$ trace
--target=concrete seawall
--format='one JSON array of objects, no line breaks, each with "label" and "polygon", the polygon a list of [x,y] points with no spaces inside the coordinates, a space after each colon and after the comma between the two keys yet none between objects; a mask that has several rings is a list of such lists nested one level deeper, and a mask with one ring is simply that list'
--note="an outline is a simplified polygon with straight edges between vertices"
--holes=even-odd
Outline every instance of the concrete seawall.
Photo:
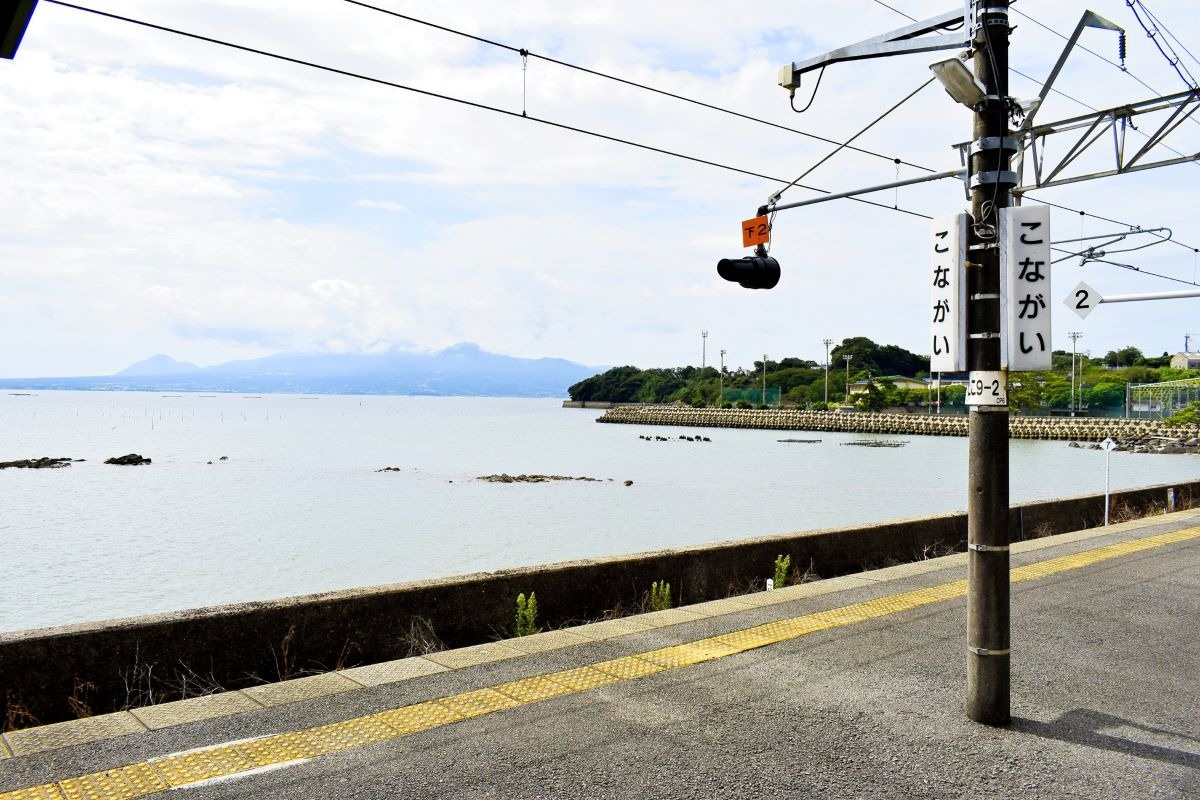
[{"label": "concrete seawall", "polygon": [[[961,415],[845,413],[781,409],[739,409],[693,408],[682,406],[628,405],[611,408],[598,418],[596,422],[626,424],[820,431],[881,434],[952,436],[966,436],[968,432],[968,416]],[[1010,419],[1010,437],[1016,439],[1036,439],[1099,442],[1110,437],[1119,442],[1157,437],[1175,440],[1200,438],[1200,429],[1167,427],[1158,420],[1143,419],[1034,417],[1013,415]]]},{"label": "concrete seawall", "polygon": [[[5,717],[20,727],[74,718],[83,706],[98,714],[141,704],[173,700],[198,691],[197,679],[213,688],[236,689],[310,673],[410,656],[408,633],[414,620],[424,618],[448,648],[489,642],[512,630],[516,594],[536,592],[543,629],[600,618],[615,609],[635,610],[653,581],[669,581],[676,604],[706,601],[761,588],[777,555],[789,555],[801,572],[809,567],[825,578],[891,563],[920,559],[927,548],[962,549],[966,538],[966,514],[952,514],[848,528],[794,533],[671,550],[344,591],[71,626],[0,634],[0,699]],[[1104,521],[1102,494],[1014,506],[1010,526],[1014,541],[1096,526]],[[1200,505],[1200,482],[1184,482],[1113,494],[1114,519],[1148,515]]]}]

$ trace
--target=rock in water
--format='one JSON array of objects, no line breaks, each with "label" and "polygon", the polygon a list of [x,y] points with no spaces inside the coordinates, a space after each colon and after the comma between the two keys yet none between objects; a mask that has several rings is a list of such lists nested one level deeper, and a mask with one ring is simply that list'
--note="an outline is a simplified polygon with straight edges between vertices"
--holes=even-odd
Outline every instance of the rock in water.
[{"label": "rock in water", "polygon": [[131,453],[126,455],[107,459],[104,464],[126,465],[139,465],[152,463],[150,458],[144,457],[139,454]]},{"label": "rock in water", "polygon": [[35,459],[26,459],[4,462],[0,462],[0,469],[13,468],[41,469],[48,468],[62,468],[70,465],[73,460],[69,458],[59,458],[43,457]]}]

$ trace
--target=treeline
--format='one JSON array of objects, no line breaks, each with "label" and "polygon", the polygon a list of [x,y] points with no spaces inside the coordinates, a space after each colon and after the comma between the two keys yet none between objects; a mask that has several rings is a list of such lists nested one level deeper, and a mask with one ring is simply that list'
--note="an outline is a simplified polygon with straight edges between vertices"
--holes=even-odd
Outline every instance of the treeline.
[{"label": "treeline", "polygon": [[[845,403],[848,386],[866,380],[865,389],[850,396],[855,406],[867,411],[940,402],[943,407],[963,406],[965,393],[963,386],[944,385],[938,393],[932,385],[918,389],[898,387],[890,376],[902,376],[920,380],[928,378],[929,358],[893,345],[879,345],[864,337],[849,338],[830,350],[830,370],[816,362],[793,357],[765,363],[766,397],[778,397],[783,405],[817,409],[824,407],[827,390],[830,408]],[[569,387],[571,400],[650,403],[686,403],[694,406],[761,405],[764,385],[764,363],[756,360],[752,369],[738,368],[721,373],[716,367],[692,367],[640,369],[634,366],[615,367]],[[1135,347],[1126,347],[1094,360],[1080,354],[1075,357],[1074,408],[1094,413],[1123,408],[1127,385],[1158,382],[1200,376],[1200,371],[1170,369],[1168,354],[1147,358]],[[1032,414],[1047,414],[1072,408],[1072,354],[1055,350],[1050,371],[1011,373],[1008,397],[1011,409]],[[731,395],[739,395],[741,400],[730,401]],[[960,376],[942,375],[947,381]]]}]

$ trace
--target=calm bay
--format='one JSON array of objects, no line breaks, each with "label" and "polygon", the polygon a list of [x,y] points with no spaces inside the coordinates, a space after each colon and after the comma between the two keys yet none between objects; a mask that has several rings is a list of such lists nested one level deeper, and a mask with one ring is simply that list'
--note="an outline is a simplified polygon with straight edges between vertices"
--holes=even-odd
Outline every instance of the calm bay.
[{"label": "calm bay", "polygon": [[[842,447],[860,435],[749,430],[657,428],[595,424],[599,411],[562,409],[560,400],[463,397],[168,395],[129,392],[41,392],[0,395],[0,461],[47,456],[87,459],[63,469],[0,469],[0,533],[4,541],[5,590],[0,596],[0,632],[418,579],[964,510],[966,491],[966,438],[910,437],[902,448]],[[1012,502],[1098,492],[1104,489],[1105,454],[1056,442],[1011,442]],[[1116,453],[1110,458],[1113,489],[1197,478],[1200,470],[1196,457]],[[567,475],[601,480],[499,485],[477,479],[490,473]],[[152,459],[150,466],[112,466],[103,460],[134,451]],[[710,442],[683,442],[684,435],[708,435]],[[821,439],[815,443],[780,443],[785,438]]]}]

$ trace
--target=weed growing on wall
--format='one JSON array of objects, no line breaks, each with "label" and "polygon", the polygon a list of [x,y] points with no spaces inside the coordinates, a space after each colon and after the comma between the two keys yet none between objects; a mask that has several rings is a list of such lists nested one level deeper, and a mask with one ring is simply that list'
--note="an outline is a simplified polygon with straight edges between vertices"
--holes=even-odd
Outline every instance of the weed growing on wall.
[{"label": "weed growing on wall", "polygon": [[787,583],[791,561],[790,556],[780,555],[775,559],[774,566],[773,587],[780,588],[784,587]]},{"label": "weed growing on wall", "polygon": [[670,609],[672,606],[670,584],[664,581],[656,581],[652,583],[648,604],[650,611],[658,611]]},{"label": "weed growing on wall", "polygon": [[532,591],[528,598],[522,593],[517,595],[516,604],[516,614],[515,635],[519,637],[531,635],[540,632],[536,622],[537,612],[536,594]]}]

